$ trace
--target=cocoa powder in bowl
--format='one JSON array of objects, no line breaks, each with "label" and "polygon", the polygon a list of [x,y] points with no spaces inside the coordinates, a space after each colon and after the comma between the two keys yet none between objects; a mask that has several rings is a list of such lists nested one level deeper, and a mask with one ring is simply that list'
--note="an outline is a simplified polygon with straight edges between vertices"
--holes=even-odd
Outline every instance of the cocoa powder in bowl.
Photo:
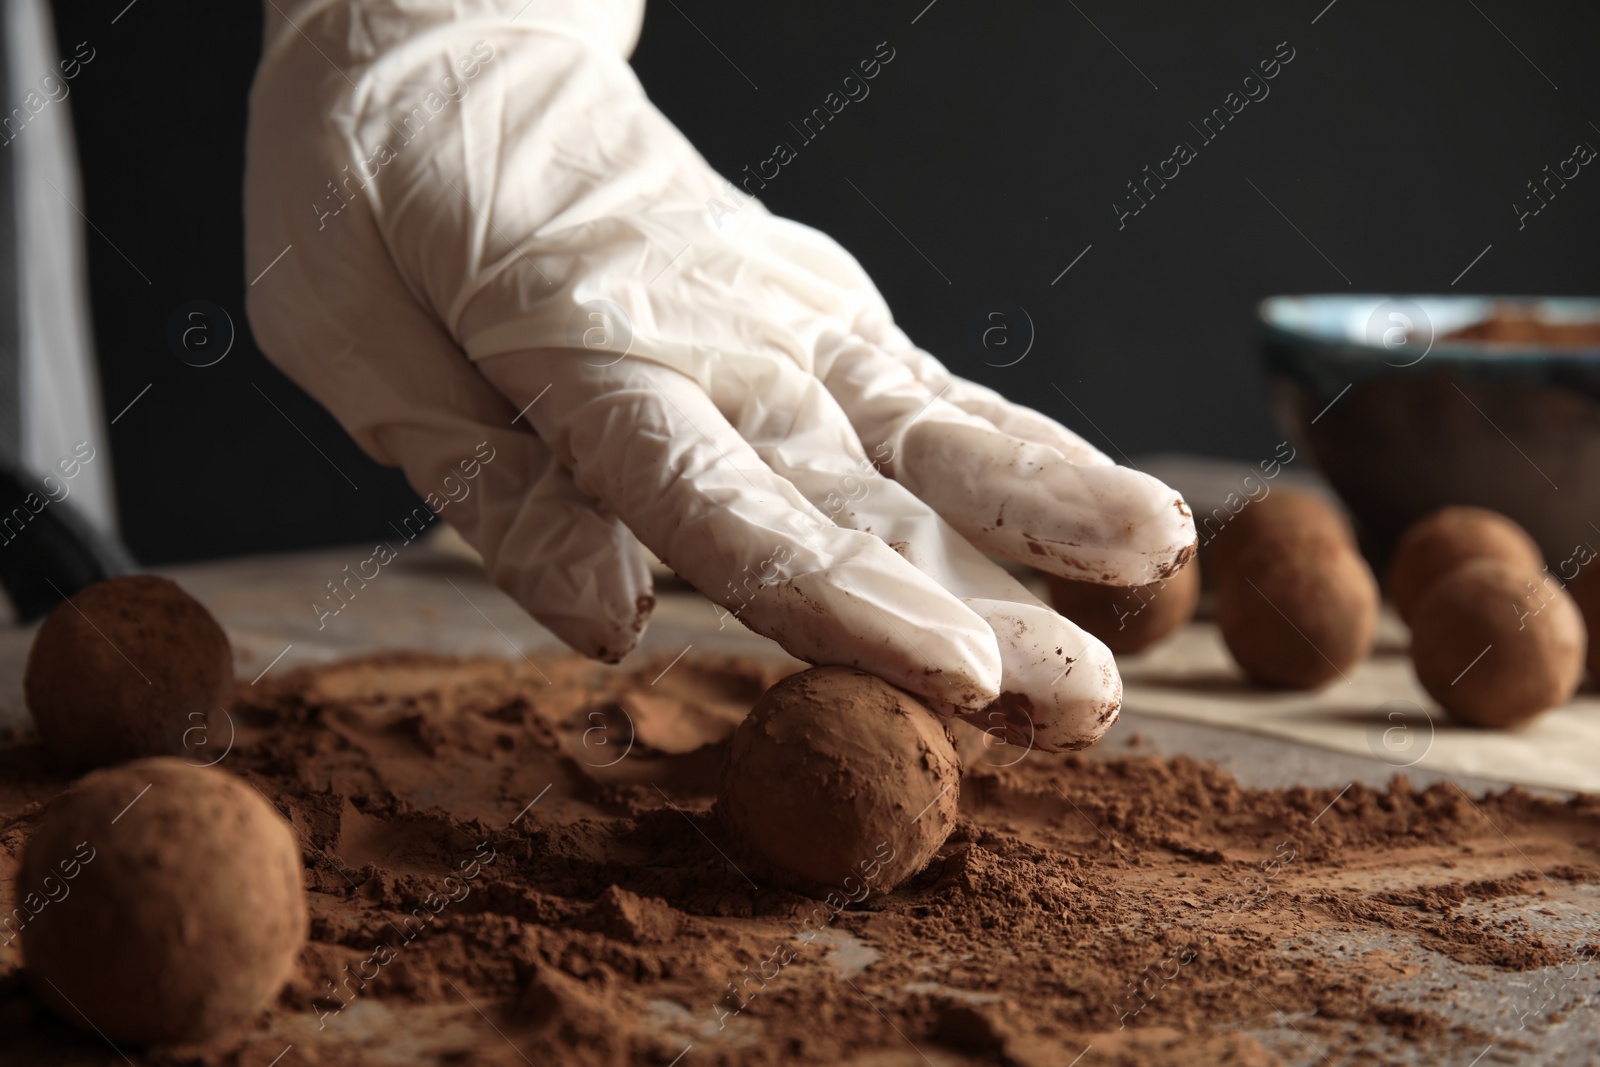
[{"label": "cocoa powder in bowl", "polygon": [[114,577],[81,590],[53,610],[34,637],[24,675],[26,701],[43,742],[64,765],[77,770],[180,751],[184,732],[232,703],[233,677],[232,649],[226,635],[210,612],[171,580],[151,575]]},{"label": "cocoa powder in bowl", "polygon": [[[38,996],[74,1026],[88,1025],[115,1043],[148,1044],[198,1041],[250,1020],[270,1001],[291,973],[309,931],[300,850],[286,822],[255,790],[229,773],[164,756],[93,772],[52,801],[24,853],[17,884],[25,905],[32,899],[38,910],[20,930],[24,965]],[[65,880],[62,862],[76,862],[74,877]]]},{"label": "cocoa powder in bowl", "polygon": [[716,805],[717,814],[740,852],[770,880],[814,893],[885,892],[921,869],[947,838],[956,819],[960,768],[947,727],[916,699],[871,674],[849,668],[825,665],[784,678],[764,694],[734,734]]}]

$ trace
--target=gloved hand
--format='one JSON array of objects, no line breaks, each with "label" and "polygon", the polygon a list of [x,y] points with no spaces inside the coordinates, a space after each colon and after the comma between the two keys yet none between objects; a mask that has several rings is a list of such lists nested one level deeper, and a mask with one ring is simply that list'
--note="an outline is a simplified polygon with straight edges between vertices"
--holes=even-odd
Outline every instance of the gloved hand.
[{"label": "gloved hand", "polygon": [[803,661],[859,666],[1015,742],[1055,751],[1092,743],[1118,714],[1122,686],[1107,648],[1032,596],[984,552],[999,554],[1063,576],[1143,585],[1173,572],[1194,552],[1194,523],[1179,495],[1150,477],[1118,465],[1053,421],[956,377],[906,339],[857,261],[822,233],[769,214],[747,189],[722,181],[647,99],[626,61],[641,24],[642,4],[619,0],[269,0],[265,53],[252,94],[246,191],[248,262],[250,323],[268,357],[332,411],[363,447],[426,495],[489,444],[472,493],[444,514],[483,555],[493,581],[575,650],[612,662],[636,646],[654,601],[635,535],[698,590]]}]

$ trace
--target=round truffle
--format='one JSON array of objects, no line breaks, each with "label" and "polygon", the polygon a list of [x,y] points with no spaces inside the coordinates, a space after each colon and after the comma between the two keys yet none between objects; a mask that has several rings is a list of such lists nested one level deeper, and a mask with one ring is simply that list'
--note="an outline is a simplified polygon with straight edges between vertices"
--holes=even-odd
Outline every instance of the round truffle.
[{"label": "round truffle", "polygon": [[52,610],[33,640],[24,675],[25,698],[43,742],[61,763],[78,771],[143,757],[182,753],[185,732],[208,723],[211,715],[232,705],[234,677],[232,651],[226,634],[208,610],[169,579],[149,575],[114,577],[83,589]]},{"label": "round truffle", "polygon": [[1215,619],[1228,649],[1245,673],[1260,683],[1296,689],[1311,689],[1325,684],[1362,661],[1370,651],[1378,620],[1379,598],[1377,583],[1364,558],[1344,544],[1314,538],[1298,542],[1270,542],[1237,563],[1220,581],[1216,590]]},{"label": "round truffle", "polygon": [[51,803],[25,849],[15,891],[26,918],[19,933],[25,969],[40,998],[72,1024],[101,1033],[116,1044],[196,1042],[251,1019],[271,1001],[289,975],[307,936],[308,922],[301,855],[288,825],[258,792],[229,773],[165,756],[92,772]]},{"label": "round truffle", "polygon": [[[1592,631],[1600,630],[1600,568],[1586,566],[1592,557],[1567,588],[1580,610],[1587,630]],[[1600,642],[1588,642],[1586,659],[1590,672],[1600,679]]]},{"label": "round truffle", "polygon": [[1133,654],[1145,649],[1184,626],[1195,614],[1201,587],[1198,564],[1192,560],[1169,578],[1143,586],[1110,586],[1047,575],[1051,601],[1057,611],[1103,642],[1116,654]]},{"label": "round truffle", "polygon": [[1464,564],[1435,584],[1416,606],[1412,623],[1411,655],[1418,678],[1428,693],[1456,719],[1483,727],[1515,727],[1570,699],[1581,677],[1587,641],[1583,618],[1571,595],[1543,570],[1496,559],[1480,559]]},{"label": "round truffle", "polygon": [[877,677],[851,668],[824,666],[786,677],[766,692],[734,734],[715,809],[736,847],[767,879],[819,895],[830,894],[849,901],[888,891],[924,866],[946,839],[956,819],[960,765],[947,727],[920,702]]},{"label": "round truffle", "polygon": [[1498,559],[1525,569],[1537,570],[1544,565],[1541,550],[1521,526],[1500,513],[1477,507],[1451,506],[1434,512],[1410,526],[1397,544],[1385,576],[1385,590],[1403,619],[1409,624],[1419,602],[1438,581],[1462,565],[1476,559]]},{"label": "round truffle", "polygon": [[1279,488],[1256,500],[1247,500],[1238,512],[1217,528],[1216,520],[1227,515],[1226,509],[1219,509],[1206,517],[1196,519],[1201,538],[1207,549],[1208,565],[1220,580],[1238,559],[1247,559],[1259,552],[1288,551],[1278,547],[1310,541],[1335,543],[1355,551],[1357,542],[1349,522],[1320,496],[1299,490]]}]

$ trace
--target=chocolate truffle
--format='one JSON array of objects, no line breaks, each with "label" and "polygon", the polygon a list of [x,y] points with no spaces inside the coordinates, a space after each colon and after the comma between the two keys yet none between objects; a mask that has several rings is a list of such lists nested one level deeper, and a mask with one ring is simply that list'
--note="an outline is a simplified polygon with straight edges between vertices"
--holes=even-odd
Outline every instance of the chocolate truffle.
[{"label": "chocolate truffle", "polygon": [[1229,522],[1213,533],[1207,523],[1215,519],[1200,520],[1201,539],[1205,544],[1208,566],[1214,570],[1213,577],[1220,580],[1236,561],[1260,552],[1290,551],[1288,545],[1310,541],[1335,543],[1356,550],[1356,537],[1348,521],[1319,495],[1280,487],[1257,500],[1247,502]]},{"label": "chocolate truffle", "polygon": [[1379,606],[1378,586],[1365,560],[1347,544],[1315,537],[1300,541],[1267,539],[1246,557],[1240,557],[1220,581],[1216,591],[1215,618],[1228,649],[1243,670],[1255,681],[1295,689],[1314,689],[1345,673],[1368,656],[1376,629]]},{"label": "chocolate truffle", "polygon": [[181,753],[185,732],[232,704],[233,656],[227,636],[208,610],[169,579],[148,575],[114,577],[83,589],[52,610],[33,640],[24,675],[25,698],[43,742],[63,765],[80,770],[142,757]]},{"label": "chocolate truffle", "polygon": [[[1592,567],[1587,565],[1592,559],[1585,561],[1584,568],[1566,588],[1580,609],[1587,630],[1600,632],[1600,567]],[[1600,642],[1590,641],[1587,648],[1587,664],[1591,673],[1600,679]]]},{"label": "chocolate truffle", "polygon": [[1409,527],[1397,544],[1385,576],[1385,591],[1401,616],[1409,625],[1417,605],[1436,582],[1471,560],[1483,558],[1498,559],[1534,571],[1543,566],[1543,555],[1534,540],[1516,523],[1502,514],[1482,508],[1454,506],[1437,510]]},{"label": "chocolate truffle", "polygon": [[852,668],[823,666],[783,678],[760,698],[733,738],[715,810],[739,854],[767,879],[815,894],[853,901],[890,890],[923,867],[947,838],[956,818],[960,766],[946,725],[916,699],[874,676]]},{"label": "chocolate truffle", "polygon": [[1497,559],[1478,559],[1459,567],[1433,586],[1416,606],[1412,623],[1411,655],[1417,675],[1427,692],[1455,718],[1481,727],[1517,727],[1570,699],[1582,674],[1587,641],[1584,621],[1574,599],[1541,569]]},{"label": "chocolate truffle", "polygon": [[1200,594],[1199,564],[1192,560],[1167,579],[1136,587],[1112,586],[1047,576],[1051,602],[1057,611],[1100,640],[1116,654],[1132,654],[1143,650],[1179,629],[1194,617]]},{"label": "chocolate truffle", "polygon": [[50,803],[26,848],[16,883],[24,968],[39,997],[69,1022],[120,1044],[193,1042],[250,1020],[271,1001],[291,972],[308,932],[301,854],[288,825],[256,790],[224,770],[192,766],[177,758],[161,757],[92,772]]}]

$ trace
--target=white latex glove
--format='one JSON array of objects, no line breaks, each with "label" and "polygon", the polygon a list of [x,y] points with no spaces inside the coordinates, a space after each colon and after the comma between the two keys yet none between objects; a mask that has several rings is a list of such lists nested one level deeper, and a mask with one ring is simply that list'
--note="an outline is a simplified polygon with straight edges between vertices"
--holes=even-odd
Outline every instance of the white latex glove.
[{"label": "white latex glove", "polygon": [[249,274],[249,318],[265,353],[325,405],[377,461],[402,467],[418,492],[431,493],[486,441],[495,451],[469,496],[444,514],[483,555],[494,581],[575,650],[613,662],[636,645],[654,600],[634,534],[700,591],[804,661],[859,666],[1013,741],[1055,751],[1092,743],[1117,716],[1122,686],[1108,649],[1035,598],[983,553],[1001,554],[1061,575],[1119,584],[1144,584],[1170,573],[1194,552],[1195,526],[1180,496],[1150,477],[1119,466],[1055,422],[951,375],[895,328],[884,302],[855,259],[821,233],[775,216],[717,175],[647,99],[627,63],[643,8],[623,0],[268,0],[266,51],[252,94],[246,195]]}]

